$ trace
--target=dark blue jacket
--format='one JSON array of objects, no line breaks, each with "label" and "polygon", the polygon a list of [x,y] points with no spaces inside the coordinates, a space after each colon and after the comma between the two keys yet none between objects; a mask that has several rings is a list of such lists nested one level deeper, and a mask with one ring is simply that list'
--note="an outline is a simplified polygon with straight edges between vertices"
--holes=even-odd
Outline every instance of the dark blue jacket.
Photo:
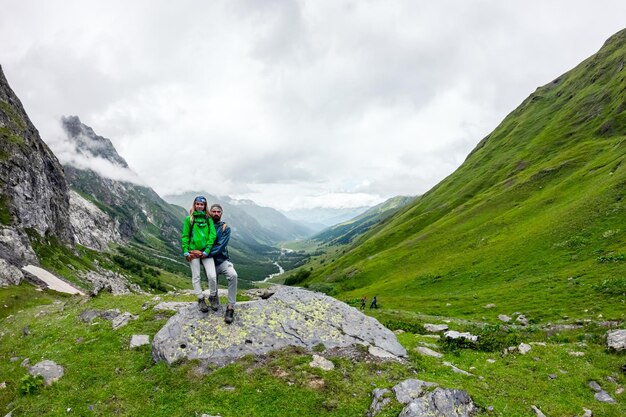
[{"label": "dark blue jacket", "polygon": [[231,229],[225,222],[221,221],[215,224],[216,236],[215,240],[211,249],[209,253],[209,257],[213,257],[216,267],[225,261],[229,260],[229,256],[227,247],[230,237]]}]

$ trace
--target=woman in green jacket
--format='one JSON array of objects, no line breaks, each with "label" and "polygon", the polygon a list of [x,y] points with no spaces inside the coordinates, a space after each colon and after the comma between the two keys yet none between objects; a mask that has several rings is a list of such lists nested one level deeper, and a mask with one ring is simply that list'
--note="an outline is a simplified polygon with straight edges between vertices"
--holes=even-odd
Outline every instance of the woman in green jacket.
[{"label": "woman in green jacket", "polygon": [[200,263],[204,266],[209,286],[209,303],[212,309],[216,311],[219,305],[217,293],[217,276],[213,258],[208,257],[210,250],[215,239],[216,233],[213,221],[208,212],[207,202],[205,197],[199,196],[195,198],[189,214],[185,219],[182,232],[182,248],[185,257],[190,264],[192,276],[192,284],[195,292],[198,298],[198,306],[201,312],[208,313],[208,307],[205,300],[200,283],[201,278]]}]

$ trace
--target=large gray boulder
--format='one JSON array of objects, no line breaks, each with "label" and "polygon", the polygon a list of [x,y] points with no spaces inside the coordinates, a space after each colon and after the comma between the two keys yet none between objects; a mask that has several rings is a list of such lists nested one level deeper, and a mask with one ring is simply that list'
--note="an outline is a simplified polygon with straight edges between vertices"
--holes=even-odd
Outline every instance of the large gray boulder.
[{"label": "large gray boulder", "polygon": [[222,306],[218,312],[200,313],[194,303],[178,311],[154,337],[152,344],[152,354],[155,361],[165,360],[170,364],[182,359],[199,359],[222,365],[248,354],[260,355],[288,346],[298,346],[310,349],[322,343],[327,349],[361,345],[379,348],[398,357],[407,357],[406,350],[398,342],[395,335],[376,320],[361,313],[356,309],[323,294],[292,287],[278,287],[269,299],[237,304],[234,322],[230,325],[224,324]]}]

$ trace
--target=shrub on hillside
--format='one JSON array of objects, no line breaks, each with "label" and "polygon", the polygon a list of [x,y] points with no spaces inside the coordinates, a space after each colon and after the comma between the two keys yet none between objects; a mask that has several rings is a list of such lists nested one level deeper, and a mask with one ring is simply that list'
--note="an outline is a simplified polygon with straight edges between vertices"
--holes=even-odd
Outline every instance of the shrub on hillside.
[{"label": "shrub on hillside", "polygon": [[44,380],[43,376],[39,375],[36,376],[29,374],[25,376],[20,380],[19,392],[23,395],[27,395],[36,393],[40,388],[44,386]]},{"label": "shrub on hillside", "polygon": [[444,352],[457,353],[462,349],[471,349],[486,352],[498,352],[510,346],[517,346],[521,339],[519,333],[514,329],[506,326],[496,325],[489,325],[484,327],[471,330],[471,333],[479,337],[476,342],[472,342],[466,339],[462,338],[453,339],[448,337],[444,337],[439,340],[439,344]]},{"label": "shrub on hillside", "polygon": [[305,287],[312,291],[320,292],[325,294],[331,296],[337,293],[337,290],[333,285],[325,283],[312,283],[314,284],[306,285]]},{"label": "shrub on hillside", "polygon": [[403,331],[415,334],[425,334],[426,331],[422,323],[416,321],[395,319],[384,319],[380,321],[384,326],[393,331],[398,330],[403,330]]},{"label": "shrub on hillside", "polygon": [[310,270],[299,269],[295,274],[291,275],[285,280],[284,284],[287,285],[295,285],[300,283],[307,279],[311,274]]}]

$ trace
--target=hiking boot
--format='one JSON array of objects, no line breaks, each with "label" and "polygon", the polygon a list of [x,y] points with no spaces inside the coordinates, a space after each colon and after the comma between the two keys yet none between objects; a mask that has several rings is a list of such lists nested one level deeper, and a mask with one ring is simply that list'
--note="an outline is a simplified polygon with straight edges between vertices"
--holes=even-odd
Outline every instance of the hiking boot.
[{"label": "hiking boot", "polygon": [[209,296],[209,302],[210,306],[213,311],[217,311],[219,306],[219,299],[217,295],[213,295],[215,296]]},{"label": "hiking boot", "polygon": [[206,313],[209,311],[209,308],[205,301],[204,297],[198,299],[198,307],[201,313]]},{"label": "hiking boot", "polygon": [[230,307],[226,309],[226,310],[224,319],[225,323],[230,324],[233,322],[234,318],[234,308]]}]

